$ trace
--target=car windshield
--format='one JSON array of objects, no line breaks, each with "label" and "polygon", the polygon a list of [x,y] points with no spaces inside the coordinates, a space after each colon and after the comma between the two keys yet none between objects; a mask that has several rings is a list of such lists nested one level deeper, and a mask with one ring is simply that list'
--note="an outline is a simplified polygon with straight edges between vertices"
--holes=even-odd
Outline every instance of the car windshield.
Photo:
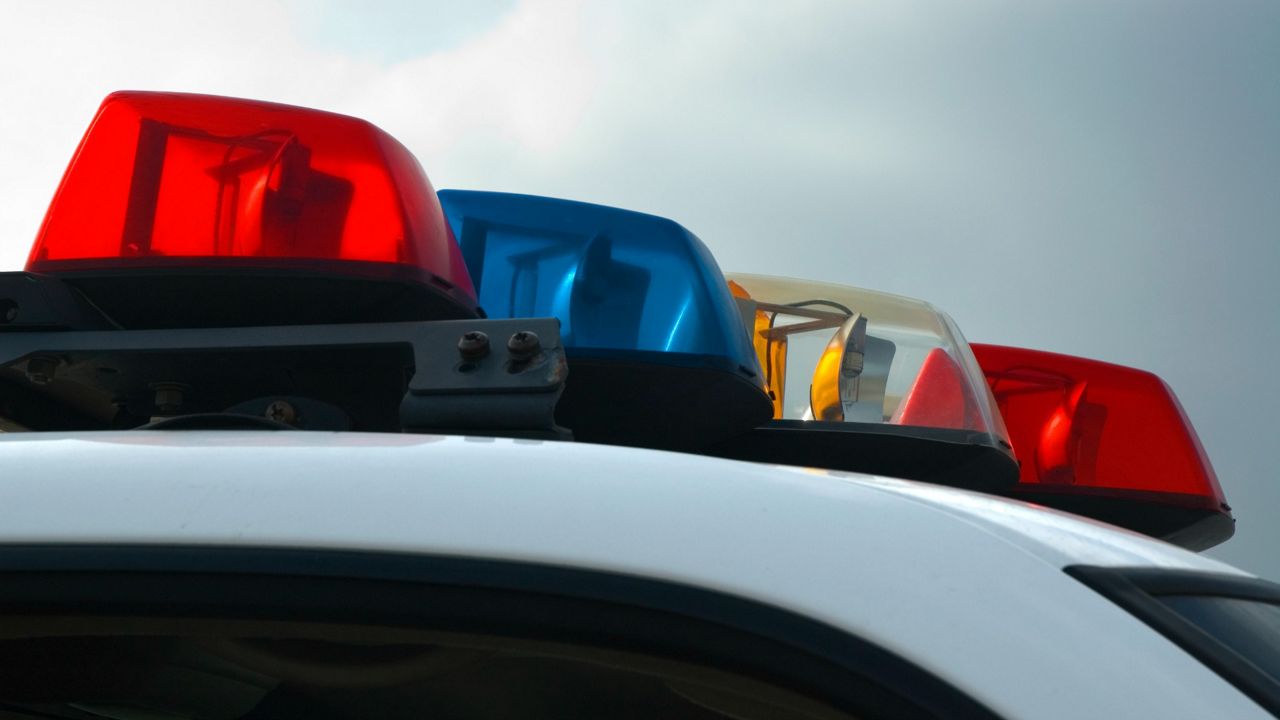
[{"label": "car windshield", "polygon": [[750,679],[696,665],[623,652],[485,636],[445,635],[348,627],[244,626],[189,622],[181,634],[166,634],[171,628],[134,629],[135,634],[45,636],[0,641],[0,704],[1,717],[133,720],[333,719],[342,718],[622,718],[830,720],[850,717],[797,694]]},{"label": "car windshield", "polygon": [[1206,595],[1171,595],[1158,597],[1165,605],[1238,654],[1276,681],[1280,683],[1280,605],[1247,599]]}]

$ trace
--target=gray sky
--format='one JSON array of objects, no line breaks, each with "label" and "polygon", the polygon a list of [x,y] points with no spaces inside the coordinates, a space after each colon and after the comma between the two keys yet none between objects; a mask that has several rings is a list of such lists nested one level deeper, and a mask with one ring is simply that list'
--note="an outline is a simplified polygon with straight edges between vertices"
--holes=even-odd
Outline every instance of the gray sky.
[{"label": "gray sky", "polygon": [[701,236],[725,268],[851,284],[927,299],[949,311],[970,339],[1076,354],[1153,370],[1175,389],[1196,426],[1237,515],[1237,536],[1210,554],[1280,580],[1280,484],[1271,456],[1280,426],[1280,333],[1275,322],[1280,293],[1280,3],[1074,0],[1027,2],[607,2],[298,2],[14,3],[0,7],[0,98],[0,269],[19,269],[66,162],[102,96],[115,89],[160,89],[235,95],[329,109],[370,119],[416,152],[437,187],[484,188],[568,197],[672,216]]}]

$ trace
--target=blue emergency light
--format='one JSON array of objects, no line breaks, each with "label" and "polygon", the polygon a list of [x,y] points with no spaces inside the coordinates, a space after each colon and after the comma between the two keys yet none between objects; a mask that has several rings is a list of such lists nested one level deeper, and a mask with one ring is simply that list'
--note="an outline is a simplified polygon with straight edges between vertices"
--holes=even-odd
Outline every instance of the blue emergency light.
[{"label": "blue emergency light", "polygon": [[[681,423],[696,422],[704,439],[709,422],[725,425],[725,433],[745,430],[768,419],[771,413],[758,358],[721,270],[704,244],[679,223],[651,215],[587,203],[508,193],[446,190],[438,194],[485,313],[492,318],[555,317],[561,321],[561,336],[572,371],[561,410],[591,418],[590,426],[603,415],[617,414],[620,393],[636,396],[628,412],[652,429],[652,445],[669,446]],[[608,441],[635,440],[639,428],[633,426]],[[592,430],[565,418],[580,439]]]},{"label": "blue emergency light", "polygon": [[445,190],[438,193],[486,314],[492,318],[555,317],[561,321],[562,340],[570,357],[645,358],[647,362],[728,370],[753,379],[760,376],[758,361],[724,277],[707,247],[694,235],[674,221],[652,215],[586,203],[551,198],[492,192]]}]

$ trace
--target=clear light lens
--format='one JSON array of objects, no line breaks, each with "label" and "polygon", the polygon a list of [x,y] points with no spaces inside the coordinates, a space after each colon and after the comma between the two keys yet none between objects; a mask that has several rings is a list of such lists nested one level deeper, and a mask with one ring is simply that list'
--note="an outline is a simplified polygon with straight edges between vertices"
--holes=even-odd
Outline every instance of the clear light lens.
[{"label": "clear light lens", "polygon": [[1003,423],[973,353],[950,318],[926,302],[839,285],[751,275],[729,274],[731,288],[748,310],[753,341],[764,370],[766,385],[774,393],[775,418],[893,424],[984,432],[1008,441]]}]

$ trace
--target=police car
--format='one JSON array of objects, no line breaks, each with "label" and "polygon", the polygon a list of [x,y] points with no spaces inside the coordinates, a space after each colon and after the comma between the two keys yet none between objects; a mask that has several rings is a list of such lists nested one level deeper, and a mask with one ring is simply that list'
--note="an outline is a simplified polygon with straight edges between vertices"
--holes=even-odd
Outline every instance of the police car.
[{"label": "police car", "polygon": [[109,95],[68,167],[23,272],[0,273],[0,718],[462,718],[1265,717],[1280,710],[1280,588],[1193,552],[1229,538],[1234,522],[1212,469],[1172,392],[1150,373],[1079,358],[966,342],[950,318],[923,302],[856,289],[721,271],[703,244],[675,221],[567,200],[471,191],[434,191],[409,151],[369,123],[320,111],[208,96],[131,92]]}]

